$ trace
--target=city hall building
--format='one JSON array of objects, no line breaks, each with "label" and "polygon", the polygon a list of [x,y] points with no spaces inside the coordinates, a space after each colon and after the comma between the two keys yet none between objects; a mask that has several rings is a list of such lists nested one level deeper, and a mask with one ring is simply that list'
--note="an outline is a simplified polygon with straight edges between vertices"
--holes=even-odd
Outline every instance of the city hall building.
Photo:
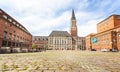
[{"label": "city hall building", "polygon": [[[56,30],[52,31],[48,37],[48,44],[46,44],[47,46],[45,47],[48,47],[44,49],[58,50],[85,50],[86,46],[85,48],[85,37],[79,37],[78,34],[76,22],[76,18],[75,15],[74,10],[72,10],[72,14],[70,26],[70,33],[69,33],[66,31],[58,31]],[[38,45],[39,43],[37,42],[41,40],[34,40],[38,37],[34,36],[34,37],[33,41],[34,39],[33,44],[34,44]],[[44,40],[42,41],[44,42]],[[44,43],[42,44],[44,45]],[[39,46],[38,48],[40,48]]]},{"label": "city hall building", "polygon": [[27,51],[31,48],[32,42],[32,36],[25,27],[18,22],[13,18],[1,9],[0,10],[0,52],[16,52]]},{"label": "city hall building", "polygon": [[58,50],[73,50],[72,47],[72,38],[70,34],[66,31],[52,31],[48,38],[49,49]]},{"label": "city hall building", "polygon": [[120,15],[112,15],[110,16],[104,20],[97,24],[97,33],[96,34],[92,34],[91,36],[91,34],[87,36],[86,37],[86,46],[88,50],[90,49],[94,49],[99,50],[106,49],[110,51],[111,50],[112,51],[116,50],[120,50]]}]

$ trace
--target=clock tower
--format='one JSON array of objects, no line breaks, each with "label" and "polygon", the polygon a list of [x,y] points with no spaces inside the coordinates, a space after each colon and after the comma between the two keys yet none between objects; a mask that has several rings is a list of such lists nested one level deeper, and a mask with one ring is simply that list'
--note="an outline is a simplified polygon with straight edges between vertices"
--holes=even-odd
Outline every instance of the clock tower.
[{"label": "clock tower", "polygon": [[72,10],[72,14],[70,27],[70,32],[71,36],[75,37],[79,36],[77,34],[77,30],[76,19],[75,15],[74,10]]}]

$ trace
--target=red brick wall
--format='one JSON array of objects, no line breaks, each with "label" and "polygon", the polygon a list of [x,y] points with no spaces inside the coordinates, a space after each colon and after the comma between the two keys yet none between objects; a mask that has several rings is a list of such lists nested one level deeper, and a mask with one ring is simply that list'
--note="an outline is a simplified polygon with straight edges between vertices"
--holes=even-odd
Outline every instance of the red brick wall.
[{"label": "red brick wall", "polygon": [[91,44],[91,38],[89,34],[87,37],[86,35],[86,41],[85,39],[86,43],[86,48],[88,51],[91,47],[90,48]]},{"label": "red brick wall", "polygon": [[97,33],[99,33],[113,28],[120,26],[120,15],[115,15],[111,16],[104,20],[98,24],[97,25]]},{"label": "red brick wall", "polygon": [[0,16],[0,38],[4,37],[3,36],[4,28],[4,21]]},{"label": "red brick wall", "polygon": [[72,36],[77,36],[77,28],[71,28],[71,31],[70,32]]},{"label": "red brick wall", "polygon": [[44,48],[44,46],[47,47],[48,45],[48,41],[46,40],[33,40],[33,44],[35,44],[39,47],[37,48]]},{"label": "red brick wall", "polygon": [[2,39],[0,37],[0,49],[2,45]]},{"label": "red brick wall", "polygon": [[86,36],[85,40],[86,42],[85,41],[86,45],[86,49],[89,50],[92,48],[91,38],[96,34],[90,34]]},{"label": "red brick wall", "polygon": [[117,47],[120,51],[120,30],[117,34]]},{"label": "red brick wall", "polygon": [[[109,49],[109,50],[113,48],[118,48],[120,51],[120,35],[119,37],[120,33],[120,15],[113,15],[109,17],[98,24],[97,25],[97,34],[93,37],[96,37],[98,40],[98,42],[94,43],[92,43],[92,48],[95,48],[96,50],[100,50],[104,48]],[[90,42],[90,36],[85,37],[87,38],[86,41],[86,48],[89,48],[91,43]],[[113,34],[116,33],[115,35]],[[115,42],[114,40],[115,38]]]},{"label": "red brick wall", "polygon": [[111,34],[111,32],[109,30],[109,32],[98,34],[93,37],[97,38],[98,41],[96,43],[92,43],[92,48],[95,48],[97,50],[105,49],[106,48],[107,49],[111,49],[112,47],[112,42],[111,44],[112,40],[111,37],[112,39]]},{"label": "red brick wall", "polygon": [[116,15],[118,16],[114,16],[114,23],[115,27],[116,27],[120,26],[120,16]]},{"label": "red brick wall", "polygon": [[2,43],[3,33],[4,28],[3,25],[4,22],[2,18],[0,16],[0,49],[2,47]]},{"label": "red brick wall", "polygon": [[[25,48],[28,44],[30,49],[31,48],[32,42],[32,35],[26,32],[19,27],[21,26],[23,29],[24,27],[11,17],[9,15],[2,11],[2,14],[0,14],[1,18],[0,16],[0,38],[3,38],[4,31],[8,32],[7,33],[7,40],[6,38],[7,42],[11,42],[20,43],[20,40],[23,40],[24,41],[23,44]],[[10,40],[10,32],[12,34],[12,38]],[[4,18],[3,15],[6,15],[7,17],[7,19]],[[11,23],[8,19],[11,19],[12,21]],[[16,24],[12,23],[15,22],[16,22]],[[18,24],[19,26],[17,26]]]},{"label": "red brick wall", "polygon": [[97,25],[97,33],[99,33],[110,29],[114,28],[114,16],[111,16],[111,17],[104,20],[98,24]]}]

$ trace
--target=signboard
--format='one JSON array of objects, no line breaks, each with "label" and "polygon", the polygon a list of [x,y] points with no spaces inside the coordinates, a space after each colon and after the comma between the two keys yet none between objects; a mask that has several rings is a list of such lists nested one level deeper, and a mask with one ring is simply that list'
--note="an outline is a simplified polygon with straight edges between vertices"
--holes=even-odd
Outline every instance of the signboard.
[{"label": "signboard", "polygon": [[91,42],[93,43],[97,43],[98,40],[96,39],[98,38],[92,37]]}]

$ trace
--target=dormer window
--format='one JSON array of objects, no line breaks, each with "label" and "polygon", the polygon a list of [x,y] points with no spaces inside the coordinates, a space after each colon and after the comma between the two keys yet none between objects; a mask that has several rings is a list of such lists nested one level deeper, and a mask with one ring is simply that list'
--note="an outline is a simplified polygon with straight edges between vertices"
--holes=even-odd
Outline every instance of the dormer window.
[{"label": "dormer window", "polygon": [[2,16],[6,19],[7,19],[7,16],[5,15]]},{"label": "dormer window", "polygon": [[19,28],[19,24],[15,24],[18,26]]},{"label": "dormer window", "polygon": [[11,22],[12,22],[12,19],[7,19]]},{"label": "dormer window", "polygon": [[13,24],[16,24],[16,22],[13,22]]},{"label": "dormer window", "polygon": [[22,28],[23,30],[25,29],[23,28]]},{"label": "dormer window", "polygon": [[21,25],[20,28],[22,28]]}]

